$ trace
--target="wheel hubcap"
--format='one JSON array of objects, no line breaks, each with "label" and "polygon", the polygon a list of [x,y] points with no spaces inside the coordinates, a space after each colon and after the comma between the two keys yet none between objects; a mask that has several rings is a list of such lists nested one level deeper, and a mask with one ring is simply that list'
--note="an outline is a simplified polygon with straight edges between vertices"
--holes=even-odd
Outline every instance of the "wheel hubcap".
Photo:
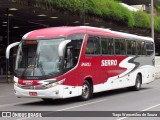
[{"label": "wheel hubcap", "polygon": [[87,97],[89,94],[89,87],[87,85],[83,85],[82,90],[82,96]]}]

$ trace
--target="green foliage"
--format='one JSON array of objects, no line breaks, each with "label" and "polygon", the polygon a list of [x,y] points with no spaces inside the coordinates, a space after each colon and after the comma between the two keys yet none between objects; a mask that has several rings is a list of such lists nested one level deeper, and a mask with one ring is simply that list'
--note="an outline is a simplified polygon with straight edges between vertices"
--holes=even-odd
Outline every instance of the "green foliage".
[{"label": "green foliage", "polygon": [[160,32],[160,16],[156,16],[155,18],[154,25],[156,31],[159,32]]},{"label": "green foliage", "polygon": [[61,10],[66,10],[71,12],[76,13],[82,14],[84,10],[83,11],[83,7],[85,8],[85,12],[88,14],[99,17],[112,19],[116,21],[119,21],[123,23],[128,25],[129,27],[133,27],[135,23],[134,22],[134,18],[131,11],[130,11],[126,8],[119,4],[117,1],[113,0],[35,0],[38,2],[46,3],[46,4],[51,6],[51,5]]},{"label": "green foliage", "polygon": [[136,11],[138,12],[134,12],[135,24],[136,27],[146,28],[150,28],[151,24],[151,19],[150,15],[147,14],[147,13],[140,11]]},{"label": "green foliage", "polygon": [[61,10],[65,10],[63,11],[67,10],[73,12],[74,12],[78,13],[76,12],[80,13],[82,6],[82,0],[35,0],[35,1],[48,4],[49,5],[54,8],[55,7]]},{"label": "green foliage", "polygon": [[113,0],[107,0],[109,1],[103,0],[87,0],[86,8],[89,14],[95,15],[99,17],[107,18],[117,21],[121,21],[121,22],[126,24],[130,27],[133,27],[135,23],[134,22],[134,18],[131,11],[130,11],[126,8],[121,5],[117,2]]},{"label": "green foliage", "polygon": [[160,5],[156,5],[155,7],[157,11],[160,11]]},{"label": "green foliage", "polygon": [[[84,11],[85,10],[86,14],[93,16],[100,17],[106,20],[109,19],[111,19],[120,23],[125,24],[129,27],[135,27],[146,28],[150,28],[151,24],[151,20],[150,15],[144,12],[139,11],[135,12],[133,12],[129,10],[120,4],[118,2],[122,0],[37,0],[35,1],[40,2],[49,6],[63,11],[68,11],[77,14],[82,14]],[[159,17],[155,17],[155,30],[159,32],[160,32],[160,15]],[[155,7],[159,10],[160,10],[160,6]],[[85,9],[83,9],[84,7]]]}]

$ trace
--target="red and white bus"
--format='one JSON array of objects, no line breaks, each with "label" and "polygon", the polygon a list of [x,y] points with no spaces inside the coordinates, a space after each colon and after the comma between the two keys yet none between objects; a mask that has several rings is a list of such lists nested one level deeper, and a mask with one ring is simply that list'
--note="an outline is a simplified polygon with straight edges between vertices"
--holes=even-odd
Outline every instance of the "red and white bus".
[{"label": "red and white bus", "polygon": [[41,29],[32,31],[24,35],[21,41],[12,44],[7,47],[6,54],[6,58],[10,59],[9,58],[10,49],[15,46],[19,44],[16,61],[14,80],[14,85],[15,93],[17,97],[30,97],[41,98],[45,100],[55,99],[60,98],[67,98],[71,97],[80,96],[84,100],[88,99],[95,93],[103,91],[116,89],[128,87],[138,91],[141,87],[141,84],[150,83],[155,79],[155,52],[154,41],[152,38],[139,36],[100,28],[83,26],[78,26],[76,27],[57,27]]}]

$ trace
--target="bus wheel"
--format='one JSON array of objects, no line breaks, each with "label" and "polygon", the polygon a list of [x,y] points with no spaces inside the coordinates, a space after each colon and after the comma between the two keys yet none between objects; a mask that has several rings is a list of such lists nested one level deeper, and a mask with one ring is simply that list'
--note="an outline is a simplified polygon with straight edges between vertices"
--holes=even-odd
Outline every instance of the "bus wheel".
[{"label": "bus wheel", "polygon": [[136,91],[140,90],[142,82],[142,79],[140,75],[138,73],[136,80],[135,86],[133,86],[133,90],[137,90]]},{"label": "bus wheel", "polygon": [[84,100],[88,100],[91,96],[92,95],[91,86],[89,82],[87,81],[85,81],[82,87],[82,92],[81,99]]}]

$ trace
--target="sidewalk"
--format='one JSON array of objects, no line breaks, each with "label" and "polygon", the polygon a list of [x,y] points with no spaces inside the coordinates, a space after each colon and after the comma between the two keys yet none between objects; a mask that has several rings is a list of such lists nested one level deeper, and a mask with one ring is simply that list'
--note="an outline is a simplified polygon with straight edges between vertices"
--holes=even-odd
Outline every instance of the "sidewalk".
[{"label": "sidewalk", "polygon": [[160,56],[156,56],[155,59],[155,65],[156,69],[155,67],[156,70],[155,71],[156,79],[160,78]]},{"label": "sidewalk", "polygon": [[[8,81],[6,75],[1,75],[0,78],[0,83],[9,83],[9,79]],[[13,78],[11,76],[10,81],[10,83],[13,83]]]}]

